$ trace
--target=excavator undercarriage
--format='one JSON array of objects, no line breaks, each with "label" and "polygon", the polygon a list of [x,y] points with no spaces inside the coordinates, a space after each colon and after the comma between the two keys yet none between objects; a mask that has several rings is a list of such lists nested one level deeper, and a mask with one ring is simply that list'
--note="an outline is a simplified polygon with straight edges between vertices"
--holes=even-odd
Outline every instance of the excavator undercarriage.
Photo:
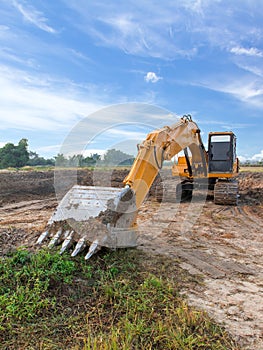
[{"label": "excavator undercarriage", "polygon": [[192,200],[193,196],[199,193],[203,192],[203,196],[205,193],[209,198],[213,197],[215,204],[222,205],[237,205],[239,196],[238,191],[238,180],[227,181],[219,180],[214,185],[209,185],[207,181],[195,182],[187,180],[183,180],[176,185],[174,184],[175,180],[170,178],[168,181],[166,180],[164,186],[162,183],[157,186],[156,193],[156,200],[159,202],[172,202],[170,203],[188,202]]}]

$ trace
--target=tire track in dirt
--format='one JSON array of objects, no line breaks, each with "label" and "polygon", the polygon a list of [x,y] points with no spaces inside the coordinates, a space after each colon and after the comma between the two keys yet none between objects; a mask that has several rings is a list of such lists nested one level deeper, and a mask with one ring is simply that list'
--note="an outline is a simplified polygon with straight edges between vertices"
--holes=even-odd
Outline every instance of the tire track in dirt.
[{"label": "tire track in dirt", "polygon": [[[156,226],[150,226],[147,222],[147,215],[155,217],[153,208],[157,205],[150,202],[143,208],[143,220],[138,223],[142,225],[141,232],[142,248],[155,254],[165,254],[181,261],[181,266],[192,274],[204,277],[204,287],[193,290],[185,290],[191,303],[196,307],[206,310],[213,318],[222,323],[231,334],[243,345],[243,349],[258,350],[263,350],[263,266],[262,219],[260,215],[260,210],[243,203],[237,208],[227,206],[219,207],[210,202],[206,202],[198,219],[189,231],[181,232],[181,223],[185,220],[188,204],[177,205],[176,218],[169,217],[171,210],[171,204],[164,205],[159,215],[152,220]],[[147,227],[151,227],[150,233]],[[169,225],[165,224],[170,221]]]},{"label": "tire track in dirt", "polygon": [[244,225],[245,225],[249,228],[250,226],[254,231],[254,229],[259,231],[263,229],[263,225],[261,221],[259,219],[255,219],[254,217],[255,215],[251,210],[250,211],[248,206],[240,206],[232,208],[231,207],[233,215],[237,217],[238,219],[242,221]]},{"label": "tire track in dirt", "polygon": [[[20,224],[20,227],[28,228],[30,224],[35,223],[36,227],[39,225],[43,226],[43,220],[46,220],[47,213],[51,214],[56,207],[57,203],[56,199],[49,198],[51,199],[34,200],[30,201],[24,201],[16,203],[8,204],[0,207],[0,222],[1,228],[7,227],[10,225],[12,226]],[[31,227],[32,230],[32,224]]]}]

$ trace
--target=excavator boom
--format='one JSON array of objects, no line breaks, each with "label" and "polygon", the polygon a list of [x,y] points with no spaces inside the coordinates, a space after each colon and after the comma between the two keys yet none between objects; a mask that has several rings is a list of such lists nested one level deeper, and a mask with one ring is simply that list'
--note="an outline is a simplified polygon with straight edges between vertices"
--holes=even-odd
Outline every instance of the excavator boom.
[{"label": "excavator boom", "polygon": [[193,159],[192,160],[194,164],[199,165],[199,171],[206,177],[207,171],[207,157],[203,143],[201,138],[200,131],[196,123],[192,121],[192,117],[188,115],[181,118],[179,122],[171,126],[167,126],[149,133],[146,139],[139,147],[138,154],[128,175],[124,180],[124,184],[132,188],[136,196],[136,204],[138,209],[144,200],[154,180],[162,167],[164,160],[170,160],[177,154],[188,147],[191,151]]}]

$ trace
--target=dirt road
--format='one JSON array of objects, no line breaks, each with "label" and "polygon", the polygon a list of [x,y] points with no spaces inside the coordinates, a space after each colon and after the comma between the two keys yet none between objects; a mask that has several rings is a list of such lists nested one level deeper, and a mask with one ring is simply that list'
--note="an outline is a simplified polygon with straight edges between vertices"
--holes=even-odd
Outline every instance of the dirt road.
[{"label": "dirt road", "polygon": [[[226,329],[240,342],[244,349],[258,350],[263,349],[263,244],[263,213],[262,209],[263,197],[263,173],[241,173],[239,180],[240,184],[241,195],[238,207],[214,205],[211,199],[205,201],[199,197],[195,198],[191,203],[165,203],[159,204],[151,195],[141,208],[138,219],[139,231],[139,249],[144,249],[152,252],[154,261],[154,254],[162,254],[170,256],[180,261],[181,266],[191,274],[201,276],[204,283],[195,288],[191,286],[183,292],[188,296],[190,302],[197,307],[204,309],[217,321],[225,325]],[[34,247],[36,238],[43,230],[47,221],[57,204],[52,185],[53,178],[51,173],[46,174],[28,173],[11,175],[6,173],[0,175],[0,254],[3,255],[15,247],[23,245],[29,247]],[[91,174],[85,172],[79,176],[80,183],[91,185]],[[115,186],[121,186],[121,179],[126,175],[122,172],[111,176]]]}]

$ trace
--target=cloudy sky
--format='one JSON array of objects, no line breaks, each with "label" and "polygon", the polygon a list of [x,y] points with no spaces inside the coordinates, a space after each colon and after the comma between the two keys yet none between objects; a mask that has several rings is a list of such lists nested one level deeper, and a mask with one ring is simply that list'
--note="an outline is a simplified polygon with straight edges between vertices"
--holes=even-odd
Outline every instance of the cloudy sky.
[{"label": "cloudy sky", "polygon": [[[204,142],[209,131],[233,130],[238,138],[238,153],[240,157],[258,159],[263,158],[262,124],[263,108],[263,0],[172,0],[160,1],[139,0],[113,1],[99,0],[95,1],[77,0],[0,0],[0,146],[7,142],[17,143],[23,137],[29,139],[29,148],[46,157],[56,155],[72,130],[85,119],[88,130],[87,141],[97,150],[109,147],[105,140],[111,134],[111,145],[120,143],[127,139],[143,138],[146,128],[142,124],[158,127],[173,123],[171,114],[154,113],[154,122],[142,113],[140,117],[124,109],[114,118],[111,113],[104,113],[107,106],[135,103],[148,104],[169,111],[175,115],[191,114],[201,128]],[[94,140],[93,134],[111,127],[111,132]],[[111,124],[124,124],[119,129]]]}]

